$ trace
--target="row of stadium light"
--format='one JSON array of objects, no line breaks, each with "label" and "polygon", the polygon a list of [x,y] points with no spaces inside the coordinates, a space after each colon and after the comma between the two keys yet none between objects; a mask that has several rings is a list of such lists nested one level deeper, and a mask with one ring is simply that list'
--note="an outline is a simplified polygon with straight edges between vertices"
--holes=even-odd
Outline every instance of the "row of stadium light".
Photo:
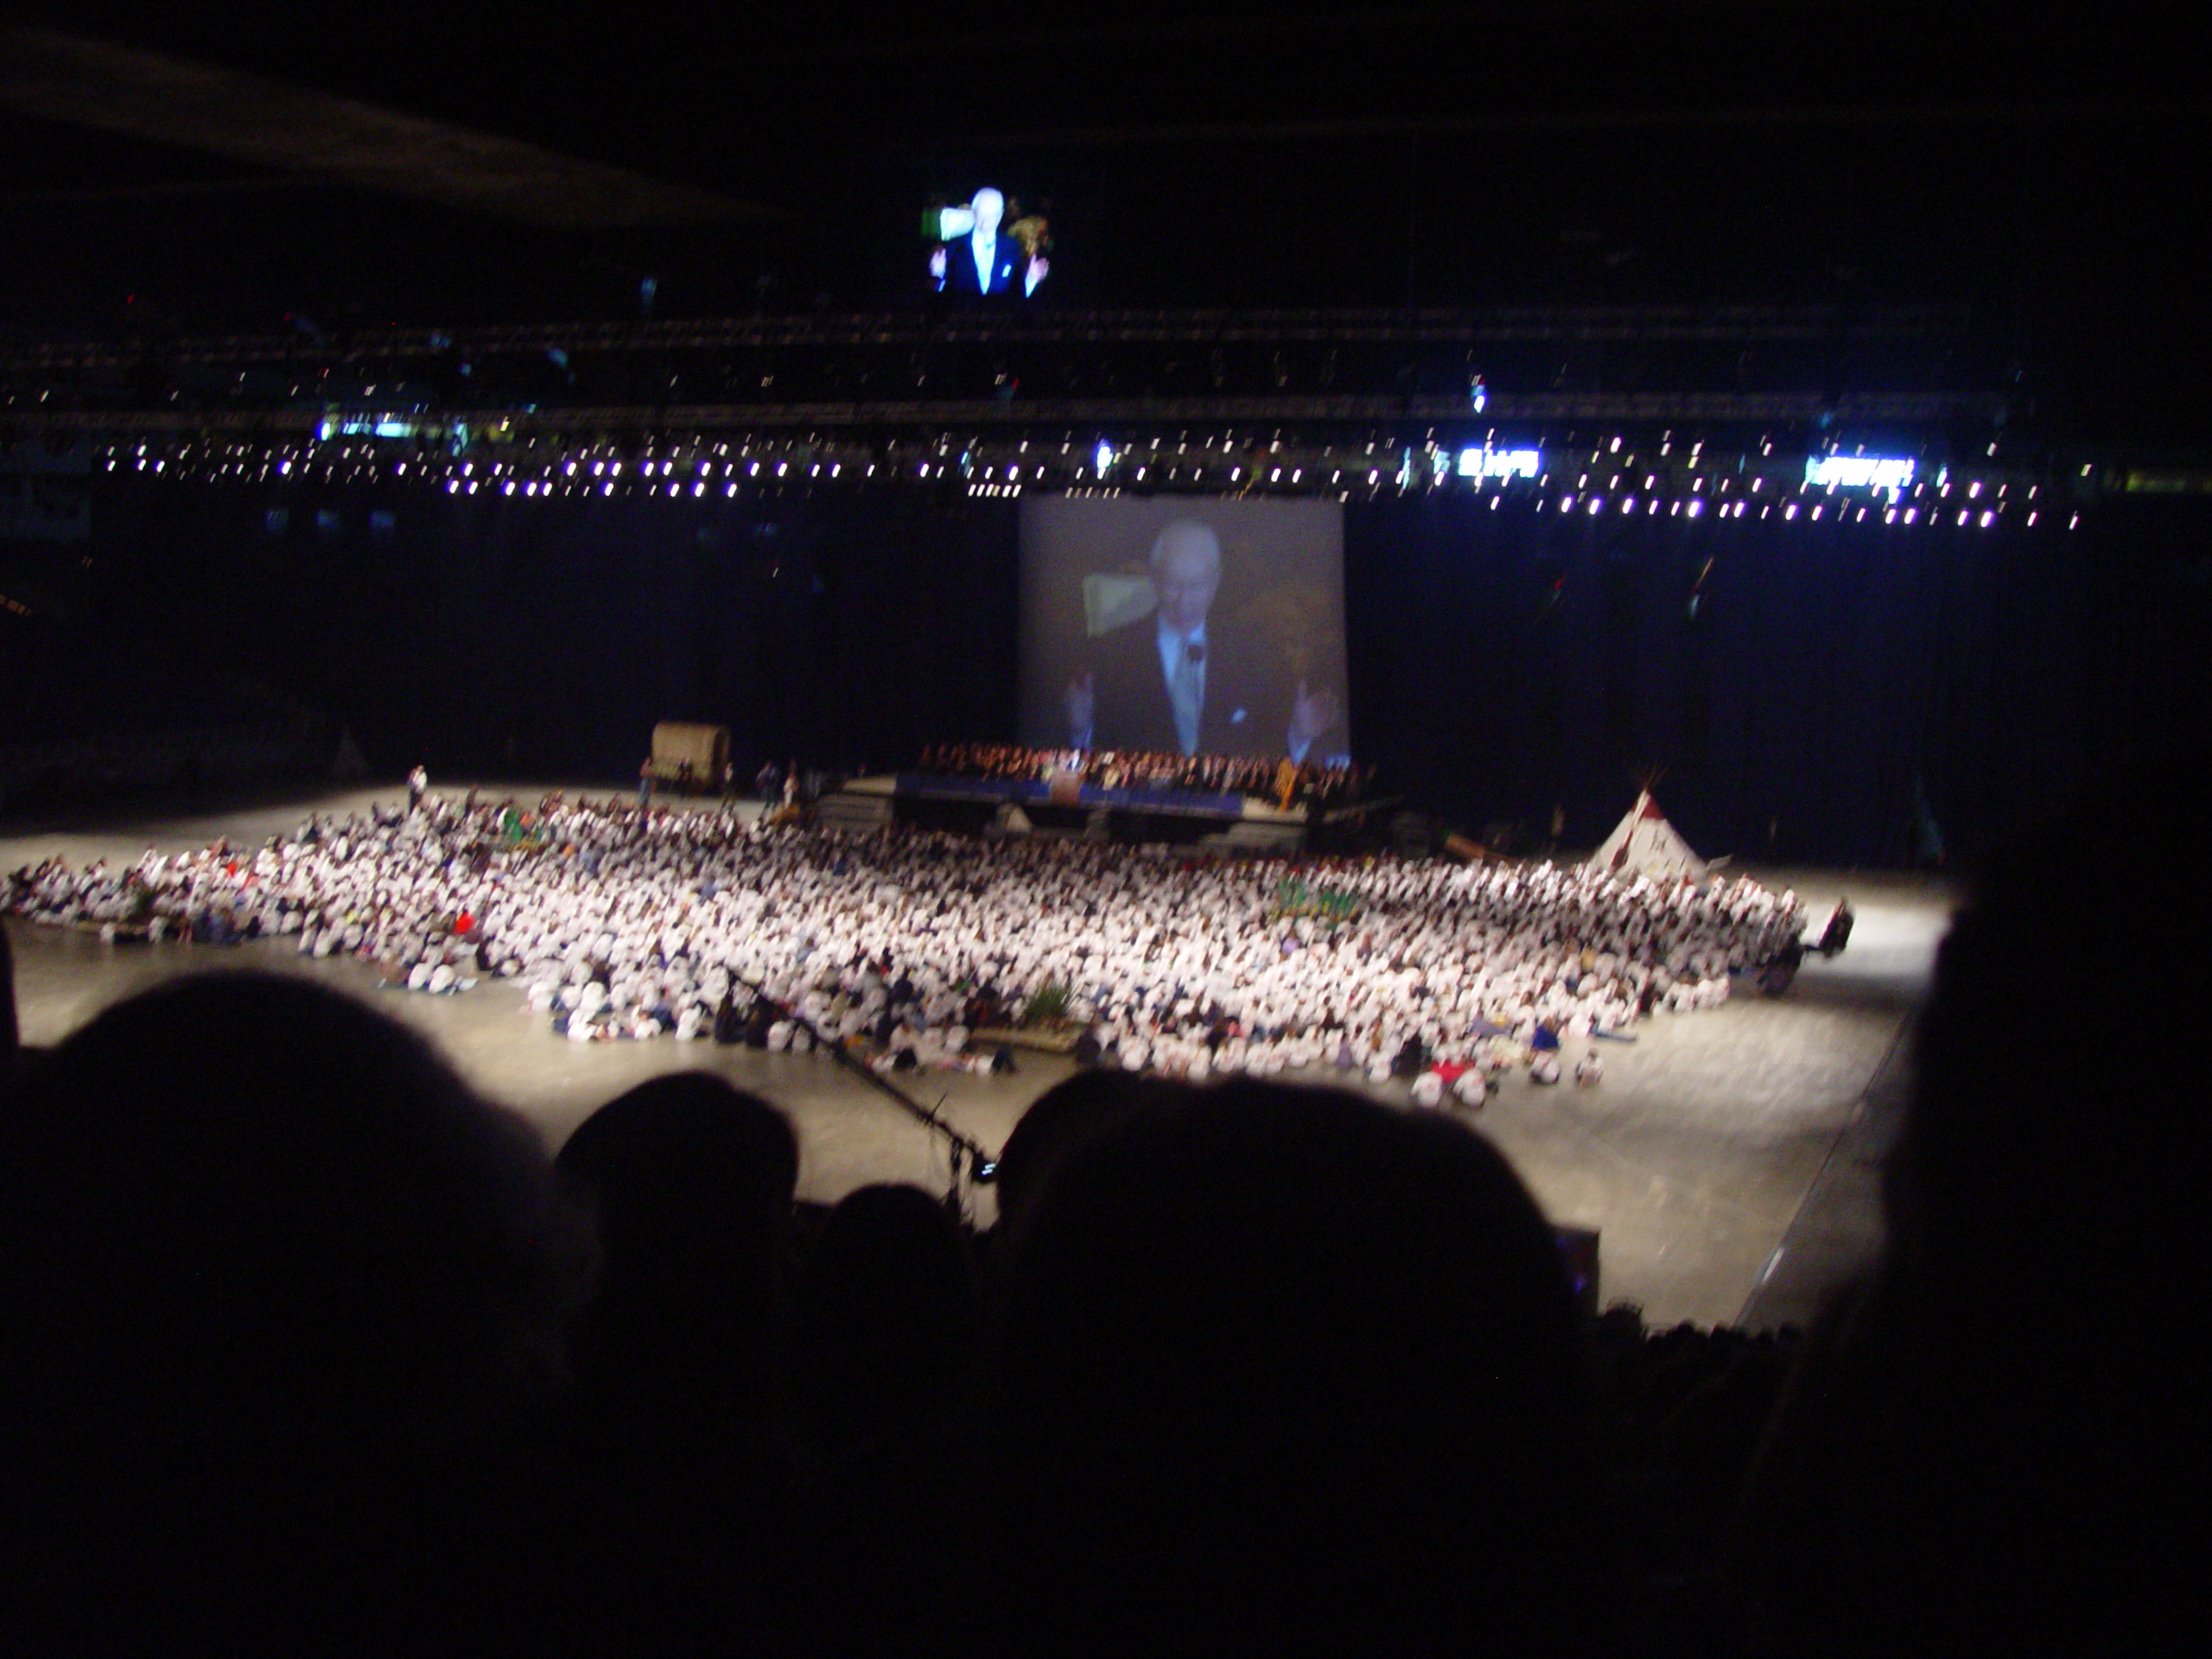
[{"label": "row of stadium light", "polygon": [[1781,517],[1786,522],[1983,524],[2041,522],[2044,483],[1995,473],[1921,474],[1914,458],[1837,453],[1804,457],[1798,470],[1764,444],[1758,455],[1660,440],[1656,455],[1641,455],[1620,438],[1589,449],[1425,444],[1320,445],[1222,436],[1118,446],[1112,441],[969,440],[947,436],[877,446],[811,437],[645,447],[535,439],[509,446],[394,451],[387,441],[416,435],[397,420],[326,424],[315,439],[281,443],[206,440],[111,443],[99,455],[102,469],[213,484],[423,484],[456,496],[734,499],[748,487],[896,481],[963,486],[970,495],[1016,496],[1031,490],[1087,493],[1184,490],[1236,493],[1334,494],[1344,500],[1453,489],[1488,495],[1493,510],[1510,499],[1536,512],[1728,518]]}]

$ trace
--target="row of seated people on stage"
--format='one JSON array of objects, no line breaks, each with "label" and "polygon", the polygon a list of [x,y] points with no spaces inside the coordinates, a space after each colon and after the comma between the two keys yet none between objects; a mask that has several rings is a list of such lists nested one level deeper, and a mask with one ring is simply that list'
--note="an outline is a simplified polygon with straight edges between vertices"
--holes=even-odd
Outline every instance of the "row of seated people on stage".
[{"label": "row of seated people on stage", "polygon": [[1882,1262],[1802,1337],[1643,1327],[1632,1309],[1592,1319],[1574,1297],[1551,1225],[1503,1154],[1466,1123],[1335,1090],[1077,1071],[1031,1104],[999,1149],[989,1227],[965,1226],[937,1192],[889,1184],[800,1206],[801,1134],[779,1111],[705,1071],[656,1077],[543,1140],[372,1006],[306,980],[236,972],[188,976],[139,994],[20,1059],[0,961],[0,1649],[27,1652],[1473,1653],[1765,1656],[2155,1649],[2195,1608],[2197,1371],[2164,1269],[2190,1258],[2204,1133],[2192,1077],[2161,1044],[2105,1045],[2077,1089],[2050,1088],[2050,1036],[2135,1028],[2142,984],[2083,964],[2158,960],[2176,1011],[2205,1006],[2207,902],[2202,883],[2130,905],[2093,880],[2149,829],[2177,839],[2196,807],[2178,768],[2129,780],[2130,814],[2072,813],[1991,866],[1952,927],[1919,1020],[1910,1103],[1885,1185]]},{"label": "row of seated people on stage", "polygon": [[1037,782],[1077,772],[1085,785],[1119,789],[1231,794],[1292,804],[1319,804],[1328,809],[1356,802],[1373,770],[1346,763],[1290,763],[1287,760],[1206,754],[1032,747],[1021,745],[968,741],[931,745],[919,758],[920,770],[935,775]]}]

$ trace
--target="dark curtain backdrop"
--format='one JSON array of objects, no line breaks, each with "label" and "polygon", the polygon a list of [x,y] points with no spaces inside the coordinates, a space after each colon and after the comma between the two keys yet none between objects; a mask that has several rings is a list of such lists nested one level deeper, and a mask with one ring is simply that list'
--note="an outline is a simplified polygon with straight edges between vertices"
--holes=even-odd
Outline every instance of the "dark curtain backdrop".
[{"label": "dark curtain backdrop", "polygon": [[397,773],[419,758],[436,771],[613,782],[633,777],[660,719],[726,723],[747,779],[764,758],[849,770],[891,767],[945,734],[1009,730],[1014,723],[1014,503],[945,499],[919,492],[761,499],[534,500],[385,490],[265,492],[137,486],[112,490],[96,515],[99,613],[111,631],[267,677],[353,730],[377,772]]},{"label": "dark curtain backdrop", "polygon": [[1461,497],[1379,503],[1348,516],[1346,538],[1355,750],[1380,766],[1384,790],[1439,810],[1471,831],[1510,823],[1523,847],[1545,835],[1554,805],[1566,808],[1568,845],[1594,843],[1631,803],[1638,778],[1658,768],[1660,801],[1694,845],[1710,854],[1840,865],[1911,862],[1916,796],[1923,793],[1952,854],[1967,855],[2139,744],[2202,744],[2207,711],[2209,512],[2197,503],[2126,500],[2102,504],[2069,531],[2063,512],[2020,531],[1822,522],[1543,512]]},{"label": "dark curtain backdrop", "polygon": [[[1844,865],[1909,862],[1916,790],[1961,855],[2136,743],[2202,740],[2212,644],[2212,511],[2196,501],[2125,499],[2023,531],[1575,515],[1441,496],[1347,508],[1346,587],[1354,747],[1380,768],[1379,788],[1472,833],[1513,823],[1520,847],[1541,839],[1554,803],[1566,808],[1568,845],[1593,843],[1625,807],[1643,770],[1662,767],[1661,801],[1694,844],[1710,853]],[[769,757],[849,770],[894,768],[944,736],[1009,737],[1014,730],[1017,503],[899,490],[693,500],[529,500],[393,489],[215,488],[112,480],[98,499],[85,602],[94,650],[260,679],[353,728],[376,770],[616,781],[632,777],[658,719],[726,722],[743,769]]]}]

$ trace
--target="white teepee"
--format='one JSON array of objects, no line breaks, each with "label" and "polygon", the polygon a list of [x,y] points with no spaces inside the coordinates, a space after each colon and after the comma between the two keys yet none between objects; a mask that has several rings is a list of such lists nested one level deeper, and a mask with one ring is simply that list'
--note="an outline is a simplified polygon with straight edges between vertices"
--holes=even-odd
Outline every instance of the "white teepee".
[{"label": "white teepee", "polygon": [[1700,858],[1667,820],[1648,789],[1641,791],[1634,805],[1592,855],[1586,866],[1627,881],[1641,875],[1664,881],[1703,878],[1708,868],[1707,861]]}]

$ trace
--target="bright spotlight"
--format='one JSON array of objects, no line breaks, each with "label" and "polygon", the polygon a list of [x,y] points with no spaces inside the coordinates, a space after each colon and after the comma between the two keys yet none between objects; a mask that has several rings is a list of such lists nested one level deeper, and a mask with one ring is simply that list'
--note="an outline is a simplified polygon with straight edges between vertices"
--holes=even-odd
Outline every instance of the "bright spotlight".
[{"label": "bright spotlight", "polygon": [[1910,458],[1849,457],[1832,455],[1807,459],[1806,483],[1817,487],[1875,488],[1901,488],[1911,482],[1916,463]]}]

